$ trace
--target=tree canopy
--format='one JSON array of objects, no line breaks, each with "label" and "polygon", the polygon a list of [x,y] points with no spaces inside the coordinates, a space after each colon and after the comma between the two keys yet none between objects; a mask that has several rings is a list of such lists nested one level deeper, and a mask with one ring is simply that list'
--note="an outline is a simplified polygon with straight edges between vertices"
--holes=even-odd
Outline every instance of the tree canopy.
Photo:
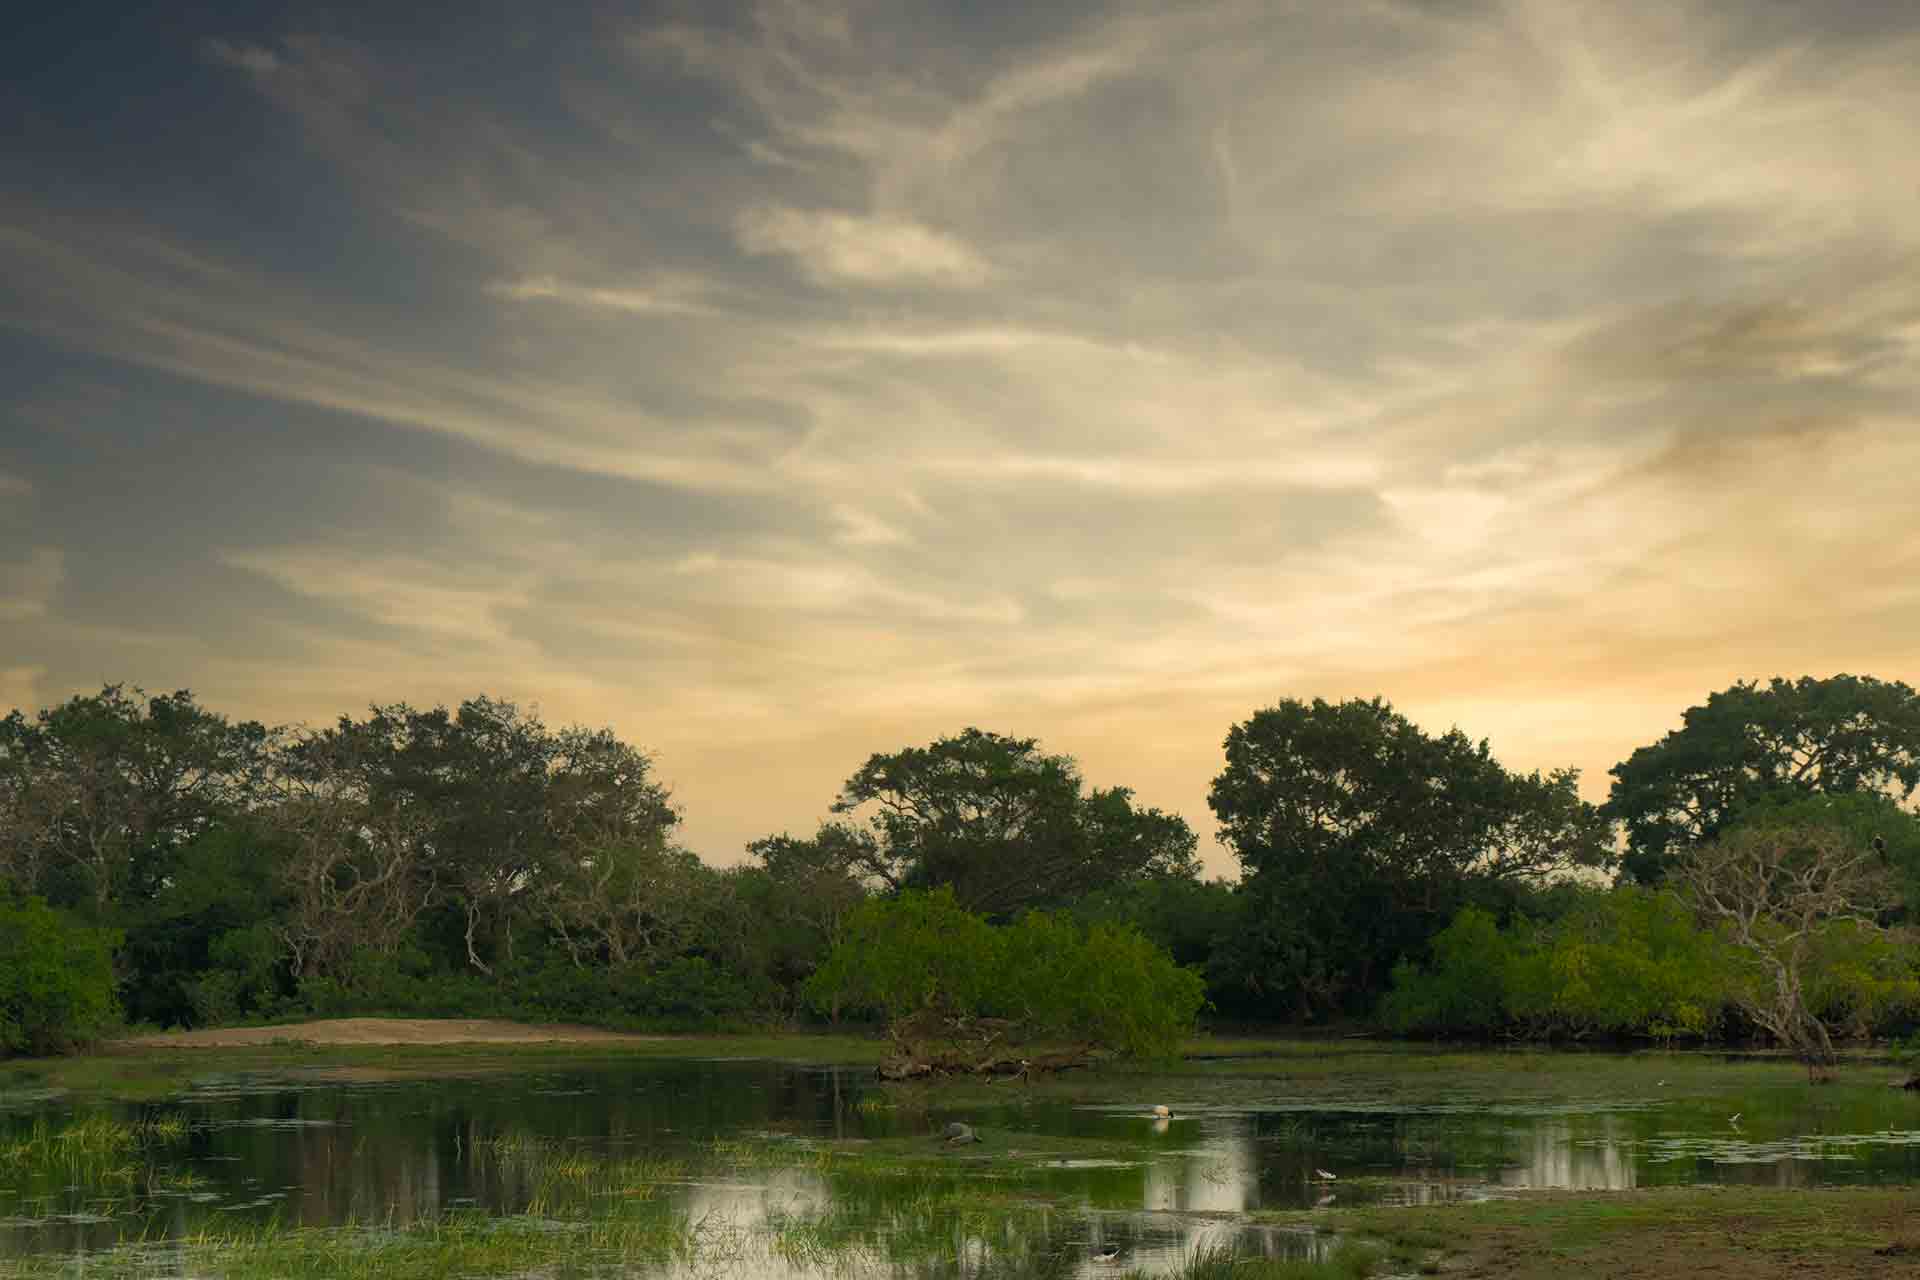
[{"label": "tree canopy", "polygon": [[199,706],[189,690],[149,697],[141,689],[108,684],[96,695],[76,696],[29,719],[16,709],[0,722],[0,875],[58,905],[104,920],[118,902],[152,899],[167,884],[177,852],[226,814],[244,806],[269,765],[271,734],[257,722],[234,723]]},{"label": "tree canopy", "polygon": [[1380,991],[1396,958],[1418,952],[1456,908],[1481,893],[1517,883],[1536,883],[1575,867],[1604,867],[1610,858],[1606,824],[1578,795],[1576,770],[1511,774],[1494,759],[1485,741],[1476,744],[1457,728],[1431,737],[1379,699],[1338,702],[1286,700],[1233,727],[1225,742],[1226,766],[1214,781],[1209,799],[1222,833],[1245,869],[1250,902],[1239,962],[1246,979],[1305,1018],[1342,1006],[1361,1008]]},{"label": "tree canopy", "polygon": [[1851,675],[1739,683],[1684,711],[1681,728],[1640,749],[1610,771],[1614,780],[1603,813],[1624,824],[1628,847],[1623,870],[1641,883],[1657,883],[1688,848],[1713,838],[1769,796],[1876,793],[1905,802],[1920,784],[1920,696],[1907,684]]},{"label": "tree canopy", "polygon": [[762,841],[758,848],[764,858],[829,860],[890,890],[950,886],[962,908],[992,915],[1007,915],[1023,908],[1064,904],[1087,891],[1144,877],[1197,875],[1196,840],[1183,818],[1135,805],[1126,787],[1083,793],[1083,779],[1070,756],[1043,754],[1036,741],[970,729],[927,745],[872,756],[847,782],[831,808],[838,814],[869,814],[865,830],[843,823],[824,826],[809,850]]}]

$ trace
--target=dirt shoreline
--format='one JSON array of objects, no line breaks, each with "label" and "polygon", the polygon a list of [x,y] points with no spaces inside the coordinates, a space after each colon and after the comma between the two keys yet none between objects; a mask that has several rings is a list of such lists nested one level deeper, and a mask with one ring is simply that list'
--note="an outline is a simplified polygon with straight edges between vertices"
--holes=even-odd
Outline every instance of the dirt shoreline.
[{"label": "dirt shoreline", "polygon": [[122,1050],[168,1048],[233,1048],[298,1042],[319,1045],[427,1045],[567,1043],[641,1043],[668,1040],[676,1037],[618,1032],[587,1026],[560,1024],[527,1024],[495,1019],[427,1019],[356,1017],[269,1026],[220,1028],[150,1034],[108,1041],[101,1047],[109,1053]]}]

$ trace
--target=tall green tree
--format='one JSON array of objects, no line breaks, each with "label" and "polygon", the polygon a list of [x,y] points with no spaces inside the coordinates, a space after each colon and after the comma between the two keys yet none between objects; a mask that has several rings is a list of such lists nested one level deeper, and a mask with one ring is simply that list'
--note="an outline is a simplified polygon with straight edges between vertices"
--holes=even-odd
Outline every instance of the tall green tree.
[{"label": "tall green tree", "polygon": [[1578,796],[1576,770],[1512,774],[1457,728],[1433,738],[1378,699],[1341,702],[1286,700],[1233,727],[1225,742],[1226,762],[1208,797],[1221,833],[1244,867],[1247,912],[1235,959],[1245,983],[1262,994],[1274,1013],[1312,1019],[1341,1008],[1361,1012],[1380,993],[1397,958],[1417,955],[1455,910],[1482,893],[1516,883],[1535,883],[1577,867],[1605,867],[1610,857],[1607,824]]},{"label": "tall green tree", "polygon": [[188,690],[149,697],[139,688],[108,684],[96,695],[78,696],[29,718],[14,709],[0,724],[0,877],[99,922],[112,922],[120,908],[150,901],[167,884],[179,851],[227,817],[247,808],[260,793],[270,759],[271,733],[257,722],[234,723],[201,707]]},{"label": "tall green tree", "polygon": [[403,703],[375,707],[363,721],[345,717],[329,730],[307,736],[286,755],[281,772],[294,787],[287,815],[307,834],[302,917],[320,934],[348,933],[331,919],[348,901],[328,901],[348,886],[385,904],[380,916],[403,930],[415,927],[447,963],[485,973],[513,957],[515,925],[548,915],[555,898],[542,885],[563,885],[571,908],[615,913],[648,878],[634,869],[666,848],[666,834],[679,820],[666,791],[651,777],[649,758],[607,730],[555,729],[508,701],[481,696],[448,708],[417,709]]},{"label": "tall green tree", "polygon": [[1014,738],[971,728],[931,744],[873,756],[850,778],[832,807],[837,814],[868,814],[866,836],[833,833],[851,869],[867,873],[888,890],[950,886],[963,909],[1001,916],[1029,907],[1063,904],[1094,889],[1148,876],[1197,875],[1196,838],[1181,817],[1135,806],[1126,787],[1083,793],[1083,780],[1072,757],[1042,753],[1035,739]]},{"label": "tall green tree", "polygon": [[1905,803],[1920,785],[1920,694],[1904,683],[1850,675],[1739,683],[1684,711],[1681,726],[1612,768],[1613,783],[1603,812],[1624,825],[1628,846],[1623,869],[1640,883],[1658,883],[1691,847],[1712,839],[1770,797],[1875,793]]}]

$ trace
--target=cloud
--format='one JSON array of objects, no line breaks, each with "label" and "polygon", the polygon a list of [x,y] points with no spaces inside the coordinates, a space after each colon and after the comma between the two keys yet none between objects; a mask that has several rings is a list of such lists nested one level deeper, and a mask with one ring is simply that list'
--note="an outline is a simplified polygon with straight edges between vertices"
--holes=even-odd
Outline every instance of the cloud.
[{"label": "cloud", "polygon": [[[212,169],[156,143],[155,165],[194,184],[50,159],[49,181],[0,195],[0,340],[34,353],[33,431],[6,451],[0,495],[33,497],[36,547],[60,547],[62,586],[18,559],[4,594],[43,693],[158,660],[266,715],[498,690],[601,721],[667,753],[705,852],[809,819],[864,755],[978,722],[1043,738],[1198,823],[1225,726],[1280,696],[1389,696],[1422,722],[1491,734],[1509,764],[1604,768],[1734,677],[1847,667],[1912,680],[1920,561],[1907,478],[1920,469],[1920,274],[1916,274],[1920,23],[1887,7],[1391,0],[1359,5],[882,6],[773,0],[509,37],[483,16],[417,48],[349,23],[200,45],[202,61],[246,70],[276,151]],[[169,627],[112,618],[135,577],[182,586]],[[48,351],[88,354],[114,394],[63,399]],[[731,761],[755,768],[755,803],[729,791]],[[147,501],[107,503],[139,474]]]},{"label": "cloud", "polygon": [[834,537],[836,542],[851,546],[898,546],[912,541],[909,535],[868,512],[845,503],[836,503],[831,508],[830,515],[839,528]]},{"label": "cloud", "polygon": [[219,38],[208,38],[200,44],[202,55],[211,61],[261,76],[268,75],[280,69],[282,61],[273,51],[257,45],[233,42]]},{"label": "cloud", "polygon": [[33,491],[32,485],[23,478],[0,470],[0,498],[20,498],[30,496]]},{"label": "cloud", "polygon": [[804,274],[818,282],[884,285],[906,282],[942,284],[971,289],[985,283],[993,273],[988,263],[957,238],[911,221],[781,207],[745,210],[736,222],[736,233],[742,248],[750,254],[779,254],[789,257]]},{"label": "cloud", "polygon": [[623,312],[684,315],[704,313],[711,309],[700,300],[705,288],[698,280],[674,279],[637,287],[586,286],[558,281],[550,276],[491,283],[487,291],[494,296],[516,301],[552,301],[577,306]]},{"label": "cloud", "polygon": [[0,560],[0,621],[15,623],[45,618],[65,577],[64,557],[59,547],[34,547],[20,560]]}]

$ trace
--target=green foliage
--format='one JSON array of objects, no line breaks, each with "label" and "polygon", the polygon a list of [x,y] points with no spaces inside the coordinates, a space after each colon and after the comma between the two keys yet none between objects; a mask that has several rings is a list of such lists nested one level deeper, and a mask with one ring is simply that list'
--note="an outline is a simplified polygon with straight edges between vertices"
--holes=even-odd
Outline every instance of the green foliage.
[{"label": "green foliage", "polygon": [[[1897,975],[1875,959],[1884,935],[1879,923],[1894,902],[1892,871],[1880,851],[1838,823],[1796,821],[1790,808],[1749,812],[1738,825],[1691,849],[1674,867],[1693,908],[1711,922],[1739,960],[1735,996],[1743,1012],[1810,1063],[1834,1061],[1833,1035],[1867,1023],[1867,1011],[1903,997]],[[1822,1015],[1815,995],[1841,1015],[1839,1023]]]},{"label": "green foliage", "polygon": [[824,851],[830,836],[845,858],[844,865],[890,889],[951,887],[963,907],[1004,918],[1029,907],[1063,905],[1094,889],[1151,876],[1194,876],[1198,871],[1195,836],[1181,817],[1136,807],[1125,787],[1082,794],[1082,779],[1071,757],[1042,754],[1035,739],[1018,739],[970,728],[924,747],[873,755],[847,782],[832,808],[837,813],[868,812],[868,831],[841,826],[823,828],[818,843]]},{"label": "green foliage", "polygon": [[1711,839],[1755,807],[1788,796],[1877,794],[1904,801],[1920,786],[1920,694],[1906,684],[1840,674],[1831,678],[1739,683],[1684,711],[1682,726],[1610,770],[1614,780],[1604,812],[1625,825],[1629,849],[1623,868],[1641,883],[1657,883],[1686,848]]},{"label": "green foliage", "polygon": [[1708,1037],[1720,1026],[1729,999],[1734,957],[1715,934],[1700,927],[1686,904],[1673,894],[1624,886],[1610,893],[1593,895],[1583,906],[1551,926],[1519,928],[1505,977],[1505,1000],[1510,1017],[1536,1034],[1646,1036],[1662,1040]]},{"label": "green foliage", "polygon": [[1009,1019],[1025,1037],[1083,1040],[1130,1056],[1161,1057],[1176,1052],[1182,1037],[1191,1032],[1205,997],[1200,975],[1175,964],[1167,953],[1130,926],[1097,924],[1084,929],[1063,913],[1029,912],[1011,925],[996,926],[962,908],[949,888],[925,892],[908,890],[895,899],[871,901],[849,913],[832,953],[804,986],[806,998],[824,1012],[871,1010],[896,1023],[924,1015],[963,1019],[986,1017]]},{"label": "green foliage", "polygon": [[1736,957],[1716,934],[1698,926],[1690,909],[1674,894],[1629,887],[1590,895],[1580,906],[1549,925],[1520,919],[1503,931],[1487,913],[1466,907],[1434,941],[1431,966],[1405,964],[1395,967],[1395,987],[1380,1008],[1381,1021],[1402,1032],[1481,1034],[1510,1027],[1536,1036],[1705,1038],[1720,1027],[1736,981]]},{"label": "green foliage", "polygon": [[1844,1035],[1865,1036],[1880,1027],[1910,1023],[1920,1016],[1920,951],[1911,940],[1855,921],[1832,921],[1817,930],[1807,974],[1805,998],[1811,1014]]},{"label": "green foliage", "polygon": [[1393,988],[1382,1003],[1379,1017],[1388,1027],[1401,1032],[1489,1032],[1506,1021],[1503,999],[1507,968],[1512,962],[1510,942],[1491,915],[1470,906],[1461,910],[1433,942],[1432,969],[1424,969],[1404,961],[1394,967]]},{"label": "green foliage", "polygon": [[31,896],[10,901],[0,895],[0,1056],[19,1054],[42,1055],[69,1051],[95,1040],[117,1021],[118,1013],[113,990],[113,949],[121,941],[116,931],[84,925]]},{"label": "green foliage", "polygon": [[315,977],[301,983],[297,1000],[285,1009],[323,1017],[375,1014],[418,1017],[492,1017],[534,1021],[563,1021],[631,1030],[670,1031],[715,1031],[743,1029],[764,1020],[772,995],[764,981],[723,969],[702,956],[679,957],[663,965],[577,966],[555,951],[543,951],[524,964],[497,976],[437,968],[428,953],[409,947],[396,953],[358,952],[341,977]]},{"label": "green foliage", "polygon": [[822,1012],[872,1011],[893,1020],[926,1011],[979,1012],[992,1003],[993,987],[1000,975],[999,934],[982,918],[962,909],[950,887],[927,892],[907,891],[892,899],[868,901],[849,913],[831,952],[802,988],[807,1001]]},{"label": "green foliage", "polygon": [[185,979],[182,986],[195,1025],[217,1026],[273,1016],[281,1010],[290,994],[283,947],[271,921],[262,921],[247,927],[225,931],[214,937],[207,948],[207,968]]},{"label": "green foliage", "polygon": [[293,989],[283,943],[274,925],[287,909],[287,898],[279,883],[286,850],[251,822],[229,820],[213,826],[180,848],[167,881],[146,902],[125,904],[115,913],[127,933],[121,956],[121,997],[131,1021],[161,1025],[213,1025],[266,1014]]},{"label": "green foliage", "polygon": [[1232,728],[1225,743],[1226,766],[1213,782],[1209,802],[1248,877],[1248,940],[1238,949],[1247,987],[1263,989],[1280,1008],[1308,1018],[1371,1006],[1397,958],[1417,954],[1457,908],[1512,885],[1540,882],[1571,867],[1604,865],[1609,857],[1606,824],[1578,797],[1575,771],[1513,775],[1457,729],[1432,738],[1379,699],[1331,704],[1317,699],[1311,704],[1289,699]]},{"label": "green foliage", "polygon": [[1157,877],[1112,886],[1084,896],[1072,906],[1073,915],[1083,923],[1129,924],[1169,952],[1178,964],[1203,967],[1238,926],[1241,916],[1234,886],[1226,880],[1203,881],[1180,877]]},{"label": "green foliage", "polygon": [[265,769],[272,735],[258,723],[234,724],[198,705],[188,690],[147,698],[141,689],[109,684],[99,694],[74,698],[29,720],[17,710],[0,722],[0,876],[62,908],[82,911],[97,923],[111,923],[117,909],[139,907],[161,892],[174,874],[177,853],[213,823],[244,805]]},{"label": "green foliage", "polygon": [[1854,848],[1877,848],[1885,867],[1891,872],[1900,905],[1892,916],[1912,921],[1920,918],[1920,816],[1900,806],[1892,797],[1876,791],[1859,791],[1842,794],[1813,793],[1792,790],[1768,792],[1742,813],[1733,827],[1798,828],[1832,833]]}]

